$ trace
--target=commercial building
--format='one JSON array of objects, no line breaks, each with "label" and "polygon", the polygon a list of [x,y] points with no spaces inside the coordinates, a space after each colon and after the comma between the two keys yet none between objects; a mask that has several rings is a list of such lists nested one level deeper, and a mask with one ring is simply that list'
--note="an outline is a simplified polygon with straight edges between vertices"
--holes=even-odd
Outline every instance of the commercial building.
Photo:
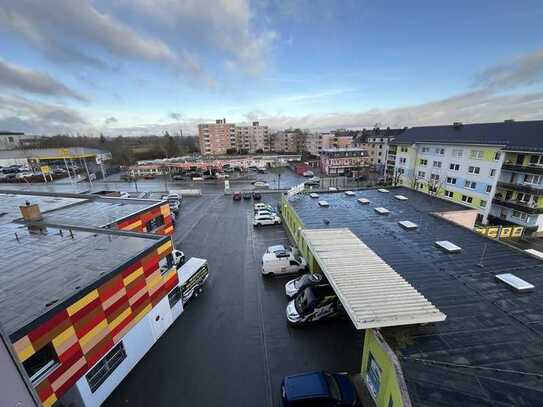
[{"label": "commercial building", "polygon": [[203,155],[224,155],[228,153],[256,153],[269,152],[271,149],[271,144],[268,126],[260,126],[259,122],[254,122],[249,126],[237,126],[233,123],[226,123],[226,119],[219,119],[214,123],[198,124],[198,134],[200,146],[200,150]]},{"label": "commercial building", "polygon": [[[427,406],[537,406],[543,399],[541,356],[543,352],[543,290],[543,264],[541,260],[512,247],[473,232],[472,228],[478,211],[403,187],[381,191],[375,190],[357,191],[354,196],[346,196],[343,192],[320,194],[330,204],[325,208],[305,194],[291,194],[290,198],[284,197],[281,206],[284,223],[291,237],[306,258],[311,271],[324,273],[341,301],[354,328],[363,333],[363,351],[360,357],[361,386],[378,407]],[[509,273],[526,282],[527,291],[517,285],[511,287],[500,280]]]},{"label": "commercial building", "polygon": [[457,123],[447,126],[414,127],[397,137],[394,142],[396,151],[393,181],[412,188],[477,209],[480,213],[480,222],[485,223],[489,220],[497,222],[518,224],[535,233],[541,233],[543,228],[543,142],[541,136],[543,132],[543,121],[533,121],[517,122],[509,120],[501,123],[467,124]]},{"label": "commercial building", "polygon": [[76,194],[50,194],[4,193],[0,197],[0,234],[4,252],[0,259],[0,321],[30,382],[44,406],[56,405],[93,406],[100,405],[181,313],[182,307],[178,285],[179,279],[171,254],[174,247],[166,225],[159,225],[160,221],[169,222],[170,216],[168,203],[145,200],[118,199]]},{"label": "commercial building", "polygon": [[28,135],[22,132],[14,132],[0,131],[0,151],[7,150],[20,149],[34,142],[40,138],[40,136],[32,135]]},{"label": "commercial building", "polygon": [[363,170],[369,166],[367,150],[359,148],[349,148],[345,149],[325,149],[320,152],[320,169],[322,174],[332,176],[348,176],[355,177],[359,175]]}]

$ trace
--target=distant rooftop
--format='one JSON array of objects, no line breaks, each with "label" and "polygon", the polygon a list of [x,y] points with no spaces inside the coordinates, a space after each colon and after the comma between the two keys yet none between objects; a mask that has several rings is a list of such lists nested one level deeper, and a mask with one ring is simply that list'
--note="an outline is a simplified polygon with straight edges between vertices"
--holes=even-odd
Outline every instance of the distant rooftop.
[{"label": "distant rooftop", "polygon": [[503,146],[506,150],[537,151],[543,151],[543,120],[538,121],[508,121],[492,123],[468,124],[457,123],[449,125],[416,127],[408,129],[403,133],[396,137],[395,143],[402,144],[425,143],[477,144]]},{"label": "distant rooftop", "polygon": [[17,159],[15,158],[24,159],[32,158],[47,159],[61,159],[65,156],[70,157],[90,157],[95,156],[98,154],[108,154],[107,151],[94,148],[80,147],[70,147],[68,148],[56,148],[34,149],[21,149],[0,151],[0,159]]},{"label": "distant rooftop", "polygon": [[[382,332],[398,354],[413,404],[417,406],[454,405],[463,406],[540,406],[543,396],[543,262],[518,250],[480,235],[436,216],[431,213],[463,209],[458,205],[405,188],[394,188],[388,195],[374,190],[356,192],[356,197],[346,197],[342,192],[322,194],[330,205],[325,210],[307,195],[297,195],[289,200],[306,229],[348,228],[370,248],[441,311],[447,315],[447,319],[441,322],[403,327],[383,328]],[[495,279],[495,275],[503,273],[512,273],[535,286],[535,290],[527,293],[517,293]],[[459,253],[449,255],[436,246],[435,241],[447,240],[463,249]],[[404,230],[397,222],[406,220],[416,223],[418,230]],[[379,215],[374,211],[374,207],[384,207],[391,212],[387,215]],[[362,205],[355,199],[363,197],[370,199],[370,205]],[[409,199],[403,202],[393,197],[399,193]]]}]

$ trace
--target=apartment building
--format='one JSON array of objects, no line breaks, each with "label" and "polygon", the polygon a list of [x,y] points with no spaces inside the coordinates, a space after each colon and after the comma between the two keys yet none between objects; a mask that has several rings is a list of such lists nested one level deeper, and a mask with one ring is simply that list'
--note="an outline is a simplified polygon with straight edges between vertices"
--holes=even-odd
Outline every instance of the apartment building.
[{"label": "apartment building", "polygon": [[320,166],[321,174],[329,176],[346,176],[355,177],[360,175],[361,171],[369,166],[367,152],[365,149],[355,148],[345,148],[343,149],[326,149],[321,151],[320,158]]},{"label": "apartment building", "polygon": [[305,137],[303,133],[292,131],[280,131],[273,134],[271,143],[272,147],[272,151],[276,152],[291,153],[300,153],[303,149]]},{"label": "apartment building", "polygon": [[226,119],[219,119],[214,123],[206,123],[198,125],[198,134],[201,154],[206,155],[222,155],[233,152],[238,153],[250,153],[269,152],[271,148],[269,129],[268,126],[260,126],[259,122],[253,122],[252,125],[244,126],[237,126],[233,123],[226,123]]},{"label": "apartment building", "polygon": [[517,122],[509,120],[501,123],[468,124],[456,123],[446,126],[415,127],[407,130],[394,141],[396,151],[393,177],[395,182],[420,191],[465,205],[479,210],[479,221],[485,224],[489,221],[500,223],[511,223],[524,226],[527,231],[539,234],[543,232],[543,138],[543,121],[533,121]]},{"label": "apartment building", "polygon": [[389,153],[390,143],[394,138],[405,131],[405,129],[395,129],[387,128],[385,129],[376,128],[369,130],[363,129],[356,138],[354,144],[356,147],[365,148],[368,152],[369,163],[379,172],[384,173],[387,166],[388,157]]}]

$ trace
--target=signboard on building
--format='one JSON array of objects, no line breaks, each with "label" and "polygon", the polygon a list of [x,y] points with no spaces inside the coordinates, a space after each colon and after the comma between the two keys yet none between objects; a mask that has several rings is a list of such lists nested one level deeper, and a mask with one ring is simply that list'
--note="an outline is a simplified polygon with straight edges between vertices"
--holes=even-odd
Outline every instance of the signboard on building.
[{"label": "signboard on building", "polygon": [[42,174],[47,175],[49,175],[50,171],[50,167],[46,165],[42,166],[41,165],[40,169],[42,173]]},{"label": "signboard on building", "polygon": [[59,155],[63,157],[66,157],[70,155],[70,152],[68,148],[61,148],[57,151],[59,151]]},{"label": "signboard on building", "polygon": [[496,239],[511,239],[523,237],[522,236],[525,227],[519,226],[498,226],[476,227],[474,228],[475,232],[479,233],[488,237]]}]

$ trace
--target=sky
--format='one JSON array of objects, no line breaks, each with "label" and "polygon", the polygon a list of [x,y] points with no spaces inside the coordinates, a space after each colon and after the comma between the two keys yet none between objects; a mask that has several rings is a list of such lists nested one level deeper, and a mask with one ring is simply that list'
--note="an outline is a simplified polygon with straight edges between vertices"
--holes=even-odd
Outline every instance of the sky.
[{"label": "sky", "polygon": [[301,0],[0,0],[0,130],[45,134],[128,135],[172,133],[196,134],[197,124],[223,118],[236,123],[256,120],[275,129],[298,127],[316,131],[343,128],[393,127],[494,121],[543,119],[543,2],[528,0],[429,1]]}]

